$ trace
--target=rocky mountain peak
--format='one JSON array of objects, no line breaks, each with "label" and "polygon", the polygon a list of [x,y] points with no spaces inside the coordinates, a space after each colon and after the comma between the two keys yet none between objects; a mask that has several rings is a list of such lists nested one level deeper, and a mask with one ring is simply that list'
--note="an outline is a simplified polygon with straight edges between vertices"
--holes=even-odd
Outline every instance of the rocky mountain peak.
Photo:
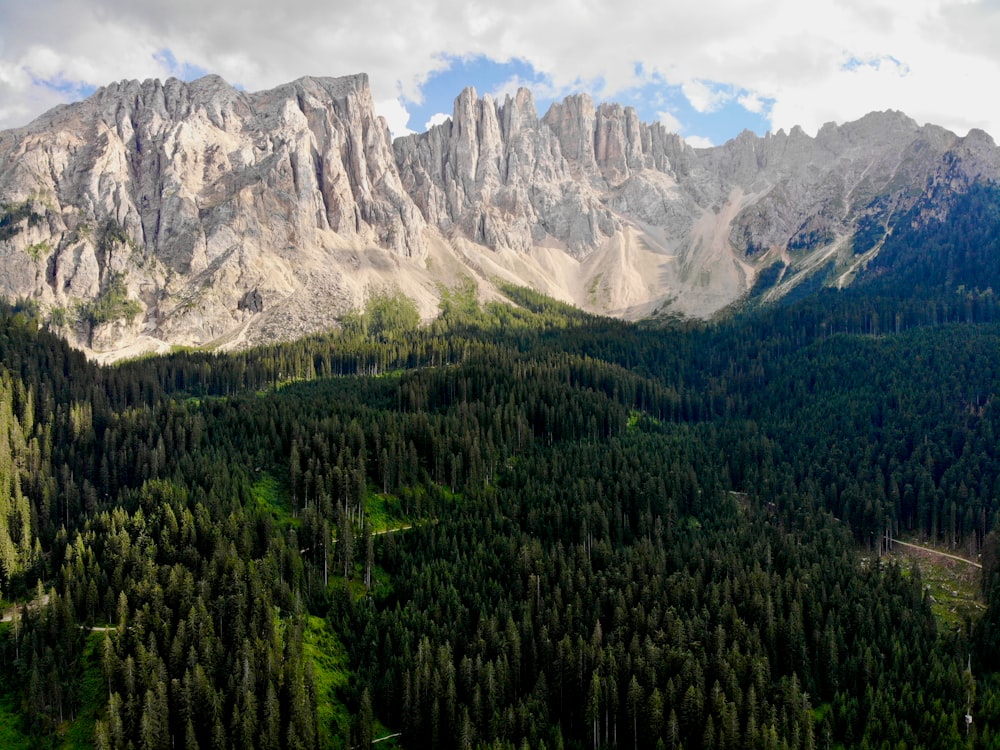
[{"label": "rocky mountain peak", "polygon": [[[366,75],[343,78],[304,78],[270,91],[247,95],[213,75],[192,82],[124,81],[104,87],[79,105],[59,108],[25,129],[11,132],[0,144],[0,204],[26,206],[34,217],[4,245],[7,295],[35,297],[47,308],[71,311],[108,296],[127,296],[139,312],[109,320],[84,314],[75,335],[95,347],[144,334],[181,343],[205,343],[239,327],[248,316],[237,304],[249,289],[259,289],[264,299],[285,299],[302,284],[298,273],[315,262],[320,276],[333,271],[326,254],[347,245],[382,247],[399,256],[423,256],[425,223],[400,184],[386,124],[375,115]],[[354,305],[364,289],[340,295],[333,308]]]},{"label": "rocky mountain peak", "polygon": [[[920,201],[1000,177],[1000,157],[992,138],[977,130],[962,138],[935,126],[920,126],[901,112],[873,113],[853,123],[825,125],[814,138],[798,127],[760,137],[747,131],[718,148],[694,149],[659,123],[643,123],[632,108],[576,94],[556,103],[540,118],[529,89],[496,100],[468,88],[457,96],[450,121],[391,142],[386,124],[375,112],[366,75],[303,78],[264,92],[241,92],[214,75],[187,84],[175,79],[113,82],[81,103],[56,108],[25,128],[0,133],[0,290],[7,298],[33,298],[63,333],[91,349],[117,349],[132,341],[223,346],[295,336],[325,326],[379,288],[403,290],[431,315],[439,286],[471,273],[487,292],[496,277],[531,286],[594,311],[633,317],[662,312],[707,316],[745,295],[761,270],[776,262],[786,269],[772,293],[779,294],[818,269],[835,268],[835,283],[847,283],[880,248],[878,231],[855,243],[858,224],[890,231],[892,220]],[[941,218],[932,206],[922,215]]]},{"label": "rocky mountain peak", "polygon": [[516,138],[521,131],[538,129],[538,116],[533,96],[530,90],[524,87],[520,87],[513,98],[507,95],[502,107],[503,117],[503,131],[508,139]]},{"label": "rocky mountain peak", "polygon": [[593,170],[596,166],[594,155],[594,139],[597,112],[592,98],[586,94],[579,94],[568,97],[561,102],[554,103],[542,119],[543,124],[554,133],[559,143],[562,155],[578,170],[585,174]]}]

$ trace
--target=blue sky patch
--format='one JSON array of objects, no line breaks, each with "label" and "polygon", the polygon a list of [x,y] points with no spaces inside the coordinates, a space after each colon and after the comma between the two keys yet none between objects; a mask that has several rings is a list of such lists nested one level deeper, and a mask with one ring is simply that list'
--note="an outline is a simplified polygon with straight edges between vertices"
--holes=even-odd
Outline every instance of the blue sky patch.
[{"label": "blue sky patch", "polygon": [[439,113],[451,116],[455,99],[466,86],[474,86],[479,96],[505,90],[511,80],[532,89],[539,114],[543,116],[553,102],[573,93],[586,92],[595,97],[595,101],[613,101],[635,108],[641,120],[646,122],[663,121],[672,132],[676,132],[700,145],[720,145],[747,129],[761,136],[771,128],[767,115],[772,102],[764,100],[757,103],[754,111],[741,104],[741,100],[751,100],[749,92],[735,90],[731,87],[703,84],[711,91],[715,104],[711,111],[699,112],[691,103],[680,86],[669,84],[656,76],[644,85],[602,97],[594,95],[604,86],[602,81],[580,82],[578,87],[570,90],[556,90],[549,77],[536,71],[530,63],[517,59],[502,63],[481,57],[448,57],[448,67],[431,75],[422,87],[423,99],[421,103],[403,100],[410,116],[409,128],[418,132],[424,131],[431,117]]},{"label": "blue sky patch", "polygon": [[61,95],[68,101],[82,100],[93,94],[97,87],[82,81],[70,80],[60,75],[52,78],[44,79],[29,73],[33,85],[43,87]]},{"label": "blue sky patch", "polygon": [[[445,57],[449,67],[432,74],[422,86],[423,102],[417,103],[404,99],[404,103],[410,114],[409,128],[421,133],[432,116],[441,113],[451,116],[455,99],[467,86],[474,86],[479,96],[491,94],[500,89],[509,81],[516,78],[528,87],[538,91],[551,89],[551,82],[544,76],[535,72],[534,68],[527,62],[515,59],[505,63],[497,63],[484,57]],[[536,103],[542,115],[552,100],[544,102],[544,108],[536,92]]]},{"label": "blue sky patch", "polygon": [[153,54],[153,58],[157,63],[168,71],[170,75],[181,80],[188,82],[192,81],[207,75],[208,71],[198,66],[185,62],[179,62],[173,53],[170,49],[164,48]]},{"label": "blue sky patch", "polygon": [[846,71],[854,71],[866,68],[876,71],[881,71],[884,66],[888,65],[890,69],[894,69],[901,77],[908,75],[911,72],[909,66],[897,58],[891,55],[882,56],[863,59],[856,57],[849,58],[846,62],[841,65],[841,70]]}]

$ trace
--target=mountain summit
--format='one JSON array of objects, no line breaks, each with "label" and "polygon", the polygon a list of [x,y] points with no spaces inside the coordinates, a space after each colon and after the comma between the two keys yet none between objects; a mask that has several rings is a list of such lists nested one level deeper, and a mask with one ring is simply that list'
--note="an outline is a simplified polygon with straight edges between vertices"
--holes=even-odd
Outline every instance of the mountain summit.
[{"label": "mountain summit", "polygon": [[760,137],[748,132],[718,148],[694,149],[658,123],[642,123],[632,108],[570,96],[540,117],[526,88],[501,102],[467,89],[457,97],[452,118],[426,132],[391,140],[387,126],[375,113],[366,75],[302,79],[265,92],[241,93],[214,75],[193,82],[125,81],[105,87],[83,102],[56,108],[24,128],[0,132],[0,296],[34,301],[50,324],[83,349],[120,355],[177,344],[228,347],[293,337],[324,328],[375,292],[401,293],[414,299],[425,316],[433,315],[442,288],[472,276],[485,296],[496,295],[497,280],[524,284],[592,311],[631,318],[665,314],[707,317],[747,295],[765,268],[780,269],[765,296],[774,299],[817,272],[827,284],[847,285],[877,255],[895,220],[920,206],[922,220],[940,220],[948,210],[942,194],[960,194],[977,182],[1000,180],[1000,154],[989,136],[976,130],[963,138],[895,112],[873,113],[852,124],[824,126],[814,139],[799,129]]}]

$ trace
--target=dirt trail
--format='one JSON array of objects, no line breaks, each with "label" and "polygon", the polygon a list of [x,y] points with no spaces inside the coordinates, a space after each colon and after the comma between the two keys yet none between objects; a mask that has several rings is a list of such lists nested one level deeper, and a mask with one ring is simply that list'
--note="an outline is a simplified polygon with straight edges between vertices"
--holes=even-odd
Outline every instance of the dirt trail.
[{"label": "dirt trail", "polygon": [[[0,617],[0,622],[11,622],[20,619],[22,609],[25,605],[23,603],[15,605],[9,607],[3,611]],[[27,603],[27,606],[30,611],[35,611],[48,605],[50,600],[49,594],[45,594]],[[117,630],[116,626],[92,626],[78,625],[78,629],[94,632],[101,632]]]},{"label": "dirt trail", "polygon": [[968,564],[982,570],[982,565],[967,558],[940,551],[933,548],[901,541],[894,539],[892,543],[916,549],[940,556]]}]

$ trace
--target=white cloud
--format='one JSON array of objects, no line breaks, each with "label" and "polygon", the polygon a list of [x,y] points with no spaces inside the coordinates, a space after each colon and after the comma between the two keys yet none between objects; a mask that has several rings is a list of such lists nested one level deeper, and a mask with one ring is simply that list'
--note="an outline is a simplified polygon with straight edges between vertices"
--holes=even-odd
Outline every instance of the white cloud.
[{"label": "white cloud", "polygon": [[684,136],[684,141],[693,148],[708,148],[714,145],[709,138],[693,135],[695,136]]},{"label": "white cloud", "polygon": [[668,111],[657,112],[657,118],[667,131],[673,133],[679,133],[682,129],[682,125],[675,115]]},{"label": "white cloud", "polygon": [[397,98],[374,102],[376,113],[385,119],[387,123],[391,134],[393,138],[407,135],[414,132],[408,126],[410,114],[400,100]]},{"label": "white cloud", "polygon": [[502,102],[506,96],[514,97],[520,88],[526,88],[531,90],[534,100],[538,101],[560,99],[571,93],[575,93],[572,87],[558,88],[546,81],[528,81],[518,76],[513,76],[494,87],[490,94],[496,100]]},{"label": "white cloud", "polygon": [[497,60],[520,59],[532,65],[555,94],[584,89],[603,99],[656,80],[681,88],[697,112],[712,112],[734,95],[747,110],[766,114],[775,130],[799,124],[812,133],[827,120],[843,122],[875,109],[902,109],[920,122],[934,122],[962,133],[975,125],[1000,136],[1000,99],[989,94],[1000,89],[1000,12],[993,0],[711,0],[685,4],[621,0],[615,3],[582,3],[577,0],[508,0],[500,5],[482,0],[395,0],[331,5],[317,0],[213,0],[148,0],[45,0],[0,3],[0,127],[16,126],[83,88],[126,78],[166,77],[201,68],[253,91],[303,76],[368,72],[376,102],[421,101],[421,84],[455,57],[481,55]]},{"label": "white cloud", "polygon": [[442,124],[450,119],[450,115],[440,112],[431,116],[424,126],[425,131],[437,125]]},{"label": "white cloud", "polygon": [[700,80],[693,80],[682,83],[682,92],[694,109],[700,113],[714,112],[732,96],[727,91],[714,88]]},{"label": "white cloud", "polygon": [[765,103],[757,94],[747,94],[737,97],[738,103],[745,109],[750,112],[757,114],[763,113],[765,109]]}]

